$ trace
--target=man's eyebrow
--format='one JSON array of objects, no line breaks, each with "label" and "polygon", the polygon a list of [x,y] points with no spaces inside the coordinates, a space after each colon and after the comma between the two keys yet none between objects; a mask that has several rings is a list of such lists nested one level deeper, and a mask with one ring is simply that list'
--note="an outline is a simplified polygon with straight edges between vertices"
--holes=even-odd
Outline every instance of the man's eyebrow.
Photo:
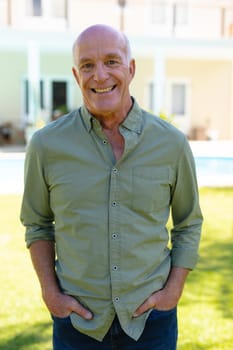
[{"label": "man's eyebrow", "polygon": [[106,53],[106,58],[116,58],[121,59],[121,56],[119,54],[115,53],[108,53],[107,55]]},{"label": "man's eyebrow", "polygon": [[[114,52],[110,53],[112,52],[108,53],[102,58],[107,59],[116,59],[121,60],[121,57],[118,53]],[[78,62],[78,66],[85,64],[87,62],[91,62],[92,60],[92,58],[90,57],[82,57]]]},{"label": "man's eyebrow", "polygon": [[91,61],[91,59],[87,57],[82,57],[78,62],[79,65],[84,63],[88,61]]}]

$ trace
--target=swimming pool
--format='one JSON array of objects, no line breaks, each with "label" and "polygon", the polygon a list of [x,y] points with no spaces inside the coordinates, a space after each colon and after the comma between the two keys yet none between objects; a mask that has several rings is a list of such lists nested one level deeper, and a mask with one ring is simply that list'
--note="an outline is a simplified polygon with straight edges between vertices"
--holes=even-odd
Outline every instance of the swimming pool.
[{"label": "swimming pool", "polygon": [[200,186],[233,186],[233,157],[208,157],[202,156],[200,157],[195,157],[195,159],[197,174],[198,182]]},{"label": "swimming pool", "polygon": [[[199,186],[217,186],[221,187],[226,186],[233,186],[233,157],[207,157],[199,156],[195,158],[198,182]],[[23,189],[23,173],[24,153],[19,154],[8,154],[0,155],[0,194],[13,194],[22,193]]]}]

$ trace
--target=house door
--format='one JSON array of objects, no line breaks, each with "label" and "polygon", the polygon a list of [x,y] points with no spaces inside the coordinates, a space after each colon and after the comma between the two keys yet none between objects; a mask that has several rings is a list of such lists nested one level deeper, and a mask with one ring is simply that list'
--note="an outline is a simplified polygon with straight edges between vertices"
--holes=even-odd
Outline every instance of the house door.
[{"label": "house door", "polygon": [[67,82],[65,81],[53,81],[52,84],[52,119],[56,119],[68,111],[67,106]]}]

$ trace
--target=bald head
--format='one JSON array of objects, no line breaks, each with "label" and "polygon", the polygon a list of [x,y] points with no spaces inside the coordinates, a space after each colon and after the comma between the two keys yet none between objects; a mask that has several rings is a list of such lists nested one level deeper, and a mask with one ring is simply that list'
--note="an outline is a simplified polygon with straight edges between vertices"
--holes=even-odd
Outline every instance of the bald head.
[{"label": "bald head", "polygon": [[124,52],[125,52],[128,62],[131,60],[131,50],[128,38],[126,37],[124,33],[121,32],[110,26],[102,24],[97,24],[89,27],[82,31],[75,41],[73,45],[73,57],[75,65],[76,63],[76,55],[80,45],[84,42],[91,39],[94,34],[95,38],[98,38],[103,41],[107,38],[111,38],[118,43],[119,47],[121,47]]},{"label": "bald head", "polygon": [[102,120],[110,117],[118,121],[122,121],[125,117],[132,106],[132,102],[129,87],[135,73],[135,61],[130,56],[130,50],[128,40],[124,34],[111,27],[106,25],[98,24],[87,28],[81,33],[75,41],[73,47],[74,66],[71,68],[76,81],[82,93],[84,104],[91,114]]}]

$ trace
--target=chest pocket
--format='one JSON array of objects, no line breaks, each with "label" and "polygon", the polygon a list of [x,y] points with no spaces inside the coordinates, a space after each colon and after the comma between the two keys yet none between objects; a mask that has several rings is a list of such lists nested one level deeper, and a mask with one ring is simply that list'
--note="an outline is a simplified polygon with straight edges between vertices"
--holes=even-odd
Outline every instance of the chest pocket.
[{"label": "chest pocket", "polygon": [[149,212],[149,213],[160,210],[170,205],[170,195],[169,172],[169,168],[165,167],[161,168],[149,167],[146,168],[138,167],[133,168],[132,181],[132,206],[134,210],[145,212]]}]

